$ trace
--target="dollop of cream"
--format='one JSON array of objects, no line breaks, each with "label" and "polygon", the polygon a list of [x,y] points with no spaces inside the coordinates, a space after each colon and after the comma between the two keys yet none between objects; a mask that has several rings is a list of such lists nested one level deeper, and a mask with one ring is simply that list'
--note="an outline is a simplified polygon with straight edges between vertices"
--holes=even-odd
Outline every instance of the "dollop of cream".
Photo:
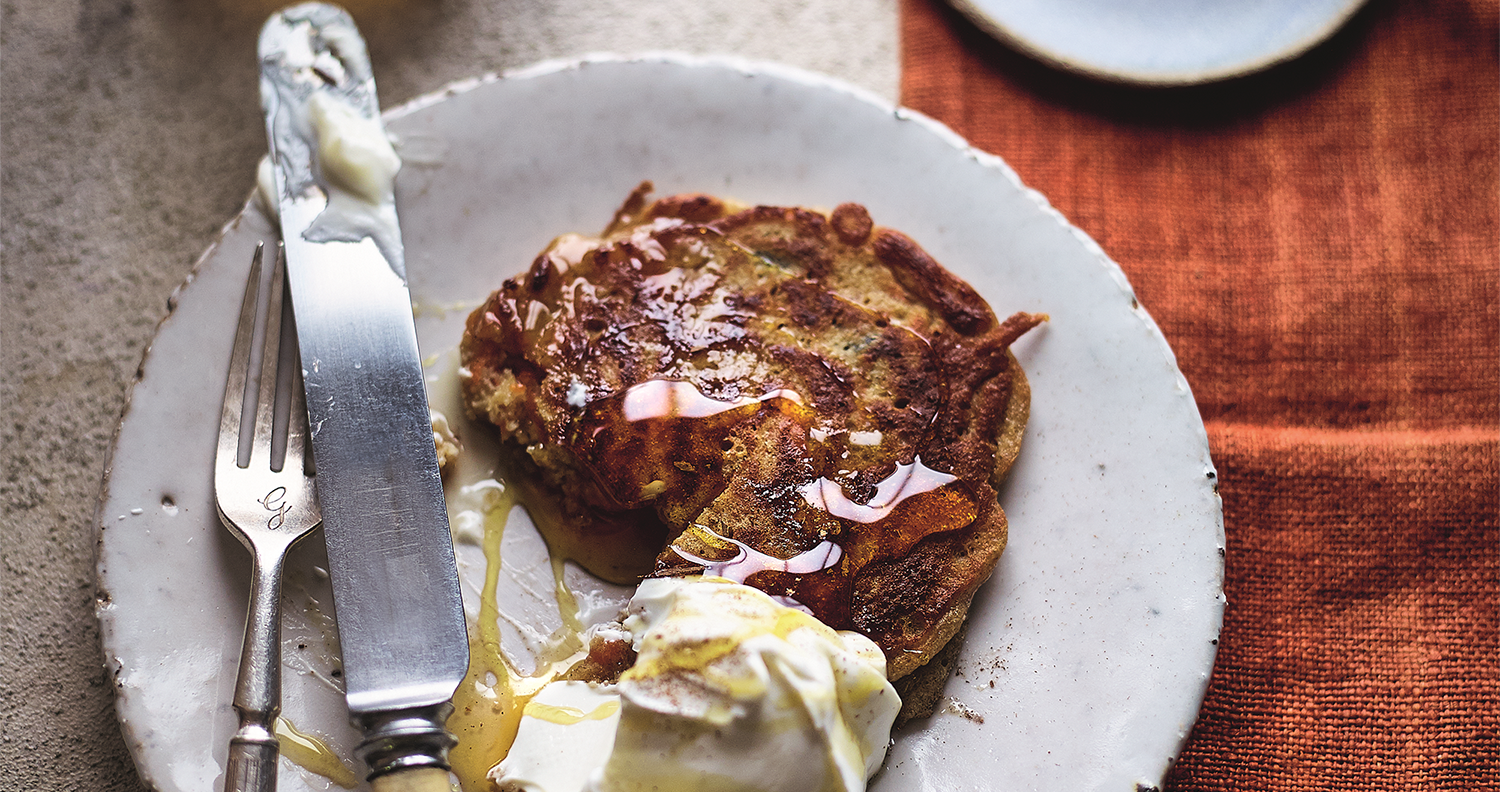
[{"label": "dollop of cream", "polygon": [[675,578],[645,580],[632,600],[625,626],[632,633],[639,659],[620,679],[621,717],[607,761],[591,775],[586,789],[595,792],[644,792],[648,790],[762,790],[766,792],[859,792],[883,762],[892,724],[900,707],[900,698],[886,679],[884,653],[871,641],[858,633],[836,631],[804,612],[780,604],[758,589],[717,578]]},{"label": "dollop of cream", "polygon": [[620,699],[612,686],[603,686],[580,681],[556,681],[544,686],[525,706],[516,738],[506,758],[490,772],[489,777],[499,792],[575,792],[583,788],[590,774],[610,752],[619,719]]}]

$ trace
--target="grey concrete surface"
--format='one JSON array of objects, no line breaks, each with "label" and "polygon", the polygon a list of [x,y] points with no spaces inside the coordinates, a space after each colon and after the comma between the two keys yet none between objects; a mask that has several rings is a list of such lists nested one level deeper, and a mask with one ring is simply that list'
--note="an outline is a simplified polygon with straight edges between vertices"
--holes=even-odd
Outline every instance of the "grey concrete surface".
[{"label": "grey concrete surface", "polygon": [[[258,109],[254,41],[260,22],[281,3],[257,0],[4,0],[0,2],[0,373],[0,623],[0,790],[141,790],[116,722],[93,613],[96,504],[114,431],[142,355],[174,289],[244,199],[265,144]],[[682,50],[775,60],[829,73],[893,98],[897,83],[896,0],[368,0],[347,3],[369,40],[382,99],[392,105],[462,77],[590,51]]]}]

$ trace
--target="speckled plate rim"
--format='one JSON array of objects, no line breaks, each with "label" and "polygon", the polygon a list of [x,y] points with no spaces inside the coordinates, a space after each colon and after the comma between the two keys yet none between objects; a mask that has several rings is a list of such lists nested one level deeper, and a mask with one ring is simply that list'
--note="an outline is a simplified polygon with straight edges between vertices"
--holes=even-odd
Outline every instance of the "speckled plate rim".
[{"label": "speckled plate rim", "polygon": [[[762,98],[783,115],[758,132],[805,145],[857,158],[878,145],[891,161],[859,164],[900,169],[908,142],[931,158],[928,189],[936,194],[967,178],[986,194],[907,219],[892,216],[893,196],[797,184],[797,169],[766,174],[658,180],[663,191],[690,187],[771,202],[806,193],[809,206],[858,197],[881,222],[901,227],[984,293],[1002,315],[1011,310],[1047,310],[1053,324],[1017,346],[1037,394],[1025,450],[1001,496],[1011,518],[1011,543],[997,573],[976,598],[970,634],[942,712],[900,734],[874,789],[949,789],[961,786],[1096,789],[1158,786],[1191,728],[1213,664],[1222,617],[1223,522],[1205,431],[1170,349],[1116,264],[998,158],[977,150],[942,124],[842,82],[786,66],[734,59],[655,53],[635,56],[594,55],[461,81],[387,111],[385,117],[399,136],[435,109],[483,103],[486,89],[511,85],[523,93],[544,83],[595,90],[599,101],[609,101],[606,83],[642,84],[676,80],[700,92],[690,99],[732,113],[724,97]],[[163,789],[186,788],[152,768],[147,745],[172,716],[204,717],[204,701],[150,709],[122,681],[125,674],[152,674],[122,647],[130,630],[154,641],[150,618],[114,596],[123,583],[153,573],[113,567],[123,543],[140,542],[139,531],[118,530],[151,487],[123,492],[120,462],[138,450],[120,446],[145,402],[165,398],[158,367],[184,364],[162,360],[157,344],[183,321],[183,301],[196,299],[200,280],[239,279],[216,272],[217,260],[242,256],[241,229],[265,222],[252,202],[229,224],[170,298],[171,309],[145,353],[116,437],[95,524],[100,528],[98,610],[106,661],[119,692],[121,727],[144,778]],[[1050,411],[1047,399],[1059,376],[1099,368],[1110,373],[1092,386],[1125,386],[1126,411],[1161,407],[1167,415],[1141,414],[1142,424],[1104,430],[1125,433],[1123,450],[1071,457],[1053,445],[1070,438],[1081,450],[1100,427],[1071,426]],[[991,223],[1020,240],[1004,274],[975,268],[962,232],[976,223]],[[1123,477],[1129,490],[1141,475],[1170,492],[1159,495],[1119,501],[1101,525],[1126,526],[1146,534],[1086,535],[1098,520],[1078,510]],[[1009,287],[1050,289],[1098,303],[1083,310],[995,298]],[[863,126],[880,129],[876,143],[859,140],[829,149],[817,135]],[[1081,500],[1062,509],[1043,483],[1050,474],[1068,481]],[[415,219],[422,189],[398,185],[404,224]],[[1019,259],[1056,253],[1067,261],[1037,267]],[[450,333],[459,318],[447,317],[422,329]],[[420,297],[426,288],[419,259],[412,289]],[[591,227],[607,217],[592,206],[583,216]],[[218,395],[199,407],[217,420]],[[409,251],[422,248],[421,232],[407,234]],[[307,780],[283,770],[284,789]],[[225,719],[223,680],[214,717]],[[1070,361],[1058,353],[1079,344],[1082,353]],[[1045,612],[1024,609],[1031,602],[1053,602]],[[800,130],[809,117],[826,126]],[[1050,549],[1054,556],[1038,563],[1036,553]],[[613,190],[598,206],[615,205]],[[1059,404],[1073,397],[1058,389]]]},{"label": "speckled plate rim", "polygon": [[1081,55],[1050,47],[1021,32],[1004,16],[988,8],[984,0],[947,0],[950,4],[984,32],[1005,44],[1037,60],[1062,70],[1101,81],[1146,87],[1168,88],[1201,85],[1255,74],[1295,59],[1327,40],[1347,23],[1369,0],[1345,0],[1342,6],[1279,47],[1266,50],[1228,65],[1166,72],[1112,68]]}]

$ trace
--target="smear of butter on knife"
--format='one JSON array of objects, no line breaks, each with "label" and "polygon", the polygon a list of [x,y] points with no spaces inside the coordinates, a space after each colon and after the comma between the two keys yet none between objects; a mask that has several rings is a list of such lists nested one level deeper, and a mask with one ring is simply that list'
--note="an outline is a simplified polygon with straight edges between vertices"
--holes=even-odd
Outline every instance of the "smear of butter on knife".
[{"label": "smear of butter on knife", "polygon": [[303,235],[310,241],[358,241],[366,236],[372,237],[387,259],[404,270],[401,244],[394,201],[394,179],[402,164],[378,118],[366,118],[344,101],[326,93],[314,93],[307,104],[310,122],[316,137],[316,168],[329,197],[329,204]]},{"label": "smear of butter on knife", "polygon": [[[327,195],[328,204],[302,236],[310,242],[357,242],[369,236],[396,272],[404,276],[404,254],[394,200],[394,179],[403,164],[378,116],[363,112],[336,92],[318,89],[307,93],[289,90],[281,93],[282,101],[276,112],[290,115],[278,122],[278,148],[307,151],[311,158],[311,173],[286,174],[294,195],[299,185],[311,181]],[[304,22],[290,26],[292,33],[284,61],[291,70],[358,79],[369,74],[369,65],[363,49],[339,40],[342,32],[331,26],[316,29]],[[263,158],[256,173],[260,200],[271,217],[277,218],[279,201],[270,157]],[[315,52],[310,41],[314,34],[328,41],[337,57],[327,50]],[[287,146],[282,138],[295,138],[299,145]]]}]

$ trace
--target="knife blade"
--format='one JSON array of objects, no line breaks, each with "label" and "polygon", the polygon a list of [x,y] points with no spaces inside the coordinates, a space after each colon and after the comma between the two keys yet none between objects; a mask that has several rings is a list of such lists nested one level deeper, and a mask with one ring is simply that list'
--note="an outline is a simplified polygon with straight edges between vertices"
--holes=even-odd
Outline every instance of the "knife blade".
[{"label": "knife blade", "polygon": [[380,123],[375,86],[363,40],[346,11],[323,3],[309,3],[286,8],[267,19],[259,39],[261,91],[303,370],[313,457],[318,470],[317,495],[323,515],[349,713],[366,737],[358,750],[374,778],[413,768],[446,768],[446,752],[455,740],[443,729],[451,698],[468,669],[468,644],[446,508],[439,474],[391,184],[399,164]]}]

